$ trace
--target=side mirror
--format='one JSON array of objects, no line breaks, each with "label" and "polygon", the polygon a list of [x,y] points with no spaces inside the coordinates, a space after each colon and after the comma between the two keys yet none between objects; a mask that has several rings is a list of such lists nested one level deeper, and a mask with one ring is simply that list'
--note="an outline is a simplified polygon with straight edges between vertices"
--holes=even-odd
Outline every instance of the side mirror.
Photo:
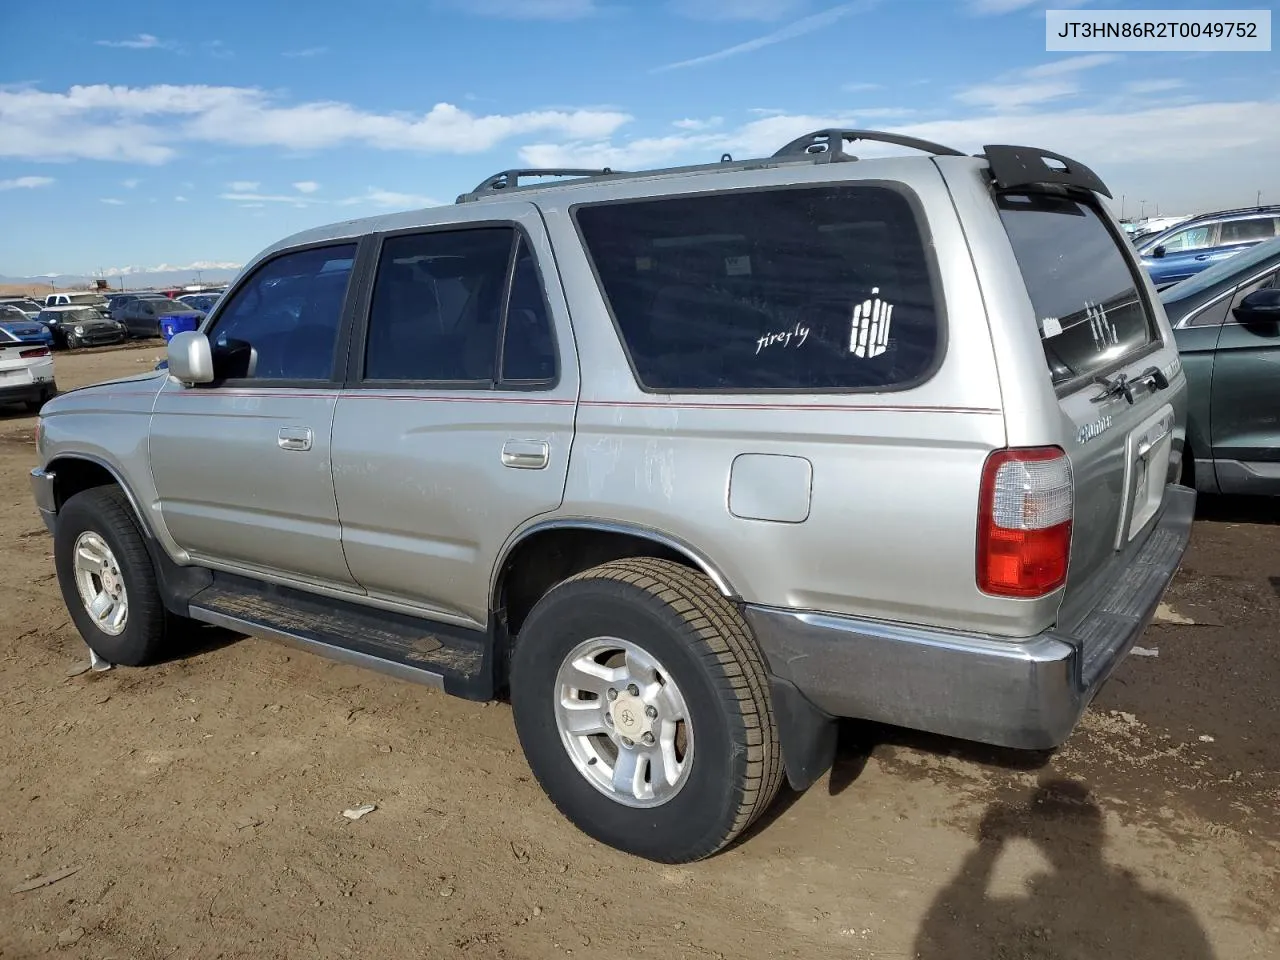
[{"label": "side mirror", "polygon": [[169,374],[186,384],[210,383],[214,380],[213,360],[211,346],[207,337],[198,331],[184,331],[174,335],[167,347],[167,362]]},{"label": "side mirror", "polygon": [[1245,325],[1257,325],[1280,322],[1280,288],[1267,288],[1257,290],[1246,296],[1231,312],[1238,323]]},{"label": "side mirror", "polygon": [[1166,256],[1167,250],[1165,246],[1162,244],[1156,246],[1151,252],[1151,256],[1158,259]]}]

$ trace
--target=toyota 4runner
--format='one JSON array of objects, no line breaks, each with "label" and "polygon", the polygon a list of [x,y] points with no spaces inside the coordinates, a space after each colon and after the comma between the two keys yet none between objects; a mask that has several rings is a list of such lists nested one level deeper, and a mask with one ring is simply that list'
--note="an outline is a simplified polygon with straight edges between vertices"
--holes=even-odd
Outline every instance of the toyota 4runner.
[{"label": "toyota 4runner", "polygon": [[[837,717],[857,717],[1020,749],[1059,745],[1150,619],[1187,545],[1196,494],[1178,485],[1187,389],[1167,319],[1092,170],[1064,156],[1029,147],[989,146],[978,156],[888,133],[822,130],[784,146],[774,157],[654,171],[503,171],[451,206],[338,223],[282,240],[251,261],[199,329],[172,338],[166,368],[66,393],[44,406],[32,487],[54,541],[57,576],[73,620],[97,658],[137,666],[163,654],[184,619],[266,636],[478,700],[507,696],[529,766],[558,809],[592,837],[638,855],[671,863],[705,857],[729,843],[769,805],[784,778],[802,790],[830,767]],[[881,140],[922,154],[858,161],[845,144]]]}]

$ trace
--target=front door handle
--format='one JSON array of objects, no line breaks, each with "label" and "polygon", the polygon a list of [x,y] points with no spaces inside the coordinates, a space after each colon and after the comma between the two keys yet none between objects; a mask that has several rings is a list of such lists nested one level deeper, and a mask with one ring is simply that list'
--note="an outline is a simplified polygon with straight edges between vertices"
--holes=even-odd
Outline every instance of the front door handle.
[{"label": "front door handle", "polygon": [[549,445],[546,441],[528,440],[513,440],[507,440],[502,449],[502,462],[504,466],[519,469],[543,469],[549,464]]},{"label": "front door handle", "polygon": [[313,433],[310,427],[281,427],[278,434],[278,445],[282,450],[293,451],[311,451],[313,440]]}]

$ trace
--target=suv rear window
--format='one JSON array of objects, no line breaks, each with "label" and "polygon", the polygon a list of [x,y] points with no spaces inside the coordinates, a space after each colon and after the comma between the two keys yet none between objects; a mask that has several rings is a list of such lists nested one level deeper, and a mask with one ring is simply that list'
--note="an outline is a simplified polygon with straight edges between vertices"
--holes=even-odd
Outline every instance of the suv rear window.
[{"label": "suv rear window", "polygon": [[1033,305],[1047,362],[1055,385],[1096,375],[1151,343],[1155,335],[1148,307],[1138,288],[1136,278],[1116,238],[1093,207],[1060,196],[1005,194],[996,202]]},{"label": "suv rear window", "polygon": [[941,323],[921,229],[905,194],[881,185],[843,185],[725,193],[583,205],[574,212],[579,229],[641,386],[652,391],[797,392],[901,389],[918,383],[933,370],[941,342]]}]

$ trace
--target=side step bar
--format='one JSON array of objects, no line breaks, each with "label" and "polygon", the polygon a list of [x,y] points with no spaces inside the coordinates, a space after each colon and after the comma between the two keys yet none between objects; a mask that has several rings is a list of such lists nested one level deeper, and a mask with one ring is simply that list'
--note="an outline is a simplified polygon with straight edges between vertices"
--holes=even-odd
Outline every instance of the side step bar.
[{"label": "side step bar", "polygon": [[190,598],[189,617],[240,633],[267,637],[329,658],[434,687],[452,695],[474,700],[492,700],[496,691],[494,644],[490,634],[371,608],[240,577],[216,573],[212,584]]}]

